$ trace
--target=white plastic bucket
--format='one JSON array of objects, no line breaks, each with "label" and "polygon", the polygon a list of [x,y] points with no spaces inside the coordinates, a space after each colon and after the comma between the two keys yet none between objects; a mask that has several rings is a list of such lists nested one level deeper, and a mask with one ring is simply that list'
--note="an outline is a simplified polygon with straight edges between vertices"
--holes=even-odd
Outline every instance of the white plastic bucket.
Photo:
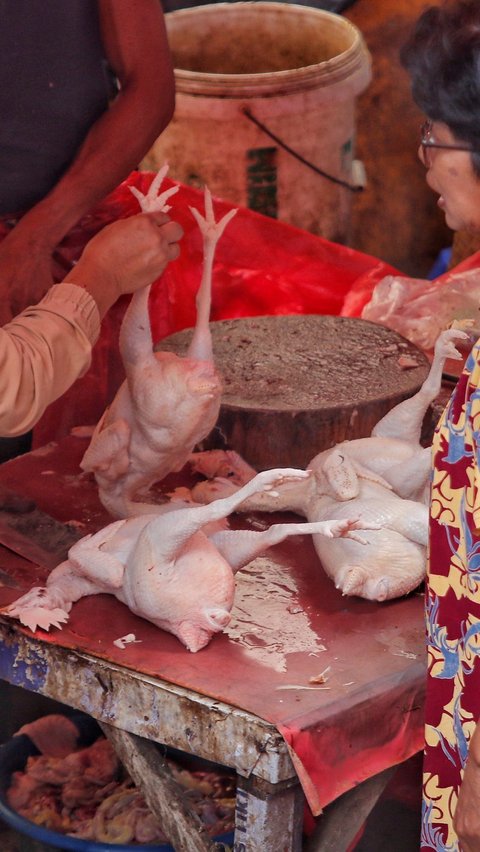
[{"label": "white plastic bucket", "polygon": [[[371,80],[370,56],[360,31],[342,16],[309,7],[278,2],[232,2],[200,6],[166,13],[167,30],[174,61],[177,94],[175,116],[142,163],[142,169],[154,170],[169,161],[171,178],[196,186],[207,184],[214,194],[338,242],[348,242],[352,191],[318,174],[282,147],[281,141],[302,158],[338,180],[354,185],[355,98]],[[273,140],[266,132],[270,131],[280,142]],[[267,130],[262,130],[253,120],[260,122]]]}]

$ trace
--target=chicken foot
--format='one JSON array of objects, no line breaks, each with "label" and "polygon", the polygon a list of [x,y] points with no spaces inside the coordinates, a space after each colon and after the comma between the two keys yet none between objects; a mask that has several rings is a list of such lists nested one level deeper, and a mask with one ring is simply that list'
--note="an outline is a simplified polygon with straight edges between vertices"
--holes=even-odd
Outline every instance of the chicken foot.
[{"label": "chicken foot", "polygon": [[397,405],[386,414],[375,426],[370,436],[397,439],[415,445],[420,445],[421,431],[424,417],[429,405],[435,400],[441,389],[442,374],[446,358],[462,360],[462,356],[455,347],[455,341],[465,340],[469,336],[464,332],[458,329],[447,329],[440,334],[435,343],[433,360],[427,377],[417,393]]},{"label": "chicken foot", "polygon": [[204,253],[202,277],[200,286],[196,297],[197,319],[192,338],[187,353],[188,358],[199,360],[213,361],[213,350],[209,322],[211,307],[211,287],[213,268],[213,263],[216,246],[228,223],[237,213],[236,209],[231,210],[216,223],[214,215],[212,199],[210,190],[206,186],[204,191],[205,203],[205,216],[202,216],[196,208],[188,207],[196,220],[204,239]]},{"label": "chicken foot", "polygon": [[241,530],[224,530],[211,534],[210,539],[231,566],[234,573],[245,566],[268,548],[284,541],[290,536],[314,534],[325,536],[329,538],[348,537],[362,545],[367,543],[364,537],[356,533],[356,529],[378,529],[378,525],[366,524],[358,519],[344,519],[332,521],[328,520],[310,523],[306,522],[274,524],[263,531]]}]

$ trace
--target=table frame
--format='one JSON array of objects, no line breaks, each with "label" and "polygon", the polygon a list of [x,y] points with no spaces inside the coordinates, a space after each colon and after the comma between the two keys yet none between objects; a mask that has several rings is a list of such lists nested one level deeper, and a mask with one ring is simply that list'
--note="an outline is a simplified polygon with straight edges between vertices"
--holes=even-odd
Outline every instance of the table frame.
[{"label": "table frame", "polygon": [[[248,712],[167,682],[138,673],[90,655],[42,641],[25,633],[9,620],[0,617],[0,677],[12,684],[43,695],[87,713],[104,725],[234,768],[237,774],[237,795],[233,852],[301,852],[304,797],[284,739],[274,725]],[[326,808],[325,816],[320,819],[317,830],[307,843],[308,852],[344,852],[380,796],[394,769],[390,768],[346,793]]]}]

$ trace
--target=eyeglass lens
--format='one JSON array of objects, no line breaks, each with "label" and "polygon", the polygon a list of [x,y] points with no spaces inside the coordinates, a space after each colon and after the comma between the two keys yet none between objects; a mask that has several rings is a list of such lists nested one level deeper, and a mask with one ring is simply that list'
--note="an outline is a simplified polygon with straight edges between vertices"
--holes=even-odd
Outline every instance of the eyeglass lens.
[{"label": "eyeglass lens", "polygon": [[430,165],[430,157],[431,155],[428,149],[438,148],[436,149],[454,150],[470,152],[476,151],[477,149],[470,145],[462,144],[451,144],[436,141],[433,134],[433,122],[430,120],[426,120],[421,127],[421,138],[420,143],[424,160],[426,165]]}]

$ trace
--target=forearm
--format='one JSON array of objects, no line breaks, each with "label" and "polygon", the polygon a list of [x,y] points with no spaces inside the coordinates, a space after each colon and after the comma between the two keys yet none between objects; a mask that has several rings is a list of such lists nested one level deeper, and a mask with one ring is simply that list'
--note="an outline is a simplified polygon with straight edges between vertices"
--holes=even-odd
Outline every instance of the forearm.
[{"label": "forearm", "polygon": [[86,291],[93,300],[97,308],[99,319],[102,320],[108,311],[123,293],[114,285],[111,278],[99,271],[95,264],[94,260],[90,263],[87,257],[82,257],[77,266],[72,269],[65,280],[77,286]]},{"label": "forearm", "polygon": [[90,365],[92,346],[97,339],[100,327],[98,311],[89,293],[69,284],[61,284],[52,288],[39,305],[28,309],[0,331],[0,436],[12,436],[22,434],[34,426],[50,403],[61,395]]},{"label": "forearm", "polygon": [[163,14],[158,0],[98,0],[102,39],[109,64],[120,81],[120,92],[108,111],[103,114],[91,128],[71,165],[50,193],[24,217],[25,224],[31,225],[51,251],[83,214],[118,185],[140,161],[173,116],[175,92],[173,65],[168,45]]}]

